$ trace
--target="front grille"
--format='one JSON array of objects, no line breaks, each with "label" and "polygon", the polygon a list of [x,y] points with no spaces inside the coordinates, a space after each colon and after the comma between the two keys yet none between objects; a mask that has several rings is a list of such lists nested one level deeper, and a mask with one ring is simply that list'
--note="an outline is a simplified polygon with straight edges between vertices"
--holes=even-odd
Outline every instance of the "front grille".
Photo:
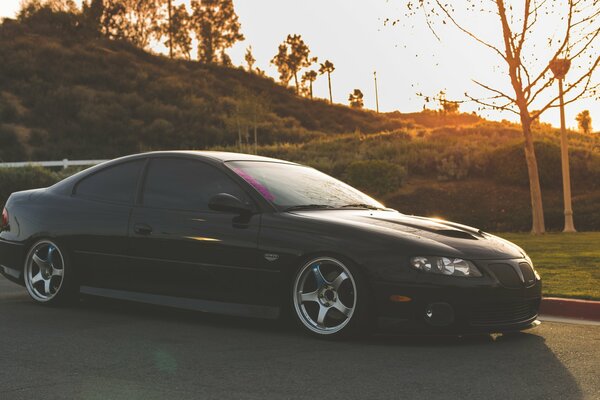
[{"label": "front grille", "polygon": [[536,300],[502,303],[483,303],[474,305],[471,310],[470,317],[470,324],[474,326],[504,325],[522,322],[536,317],[538,312],[540,300]]},{"label": "front grille", "polygon": [[502,285],[508,288],[519,288],[524,286],[519,276],[514,268],[510,264],[502,263],[489,264],[488,267],[491,271],[496,277]]},{"label": "front grille", "polygon": [[532,285],[535,281],[535,276],[532,268],[529,264],[525,262],[521,262],[520,264],[519,262],[519,267],[523,275],[524,280],[526,285],[528,286]]}]

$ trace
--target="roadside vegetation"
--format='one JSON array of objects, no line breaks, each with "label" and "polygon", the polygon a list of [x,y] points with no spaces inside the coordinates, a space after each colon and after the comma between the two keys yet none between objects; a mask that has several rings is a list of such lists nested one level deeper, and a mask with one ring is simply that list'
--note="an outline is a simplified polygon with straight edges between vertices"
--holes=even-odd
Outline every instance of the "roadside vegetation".
[{"label": "roadside vegetation", "polygon": [[529,255],[543,280],[543,296],[567,297],[600,300],[600,232],[586,232],[573,234],[552,233],[538,236],[527,234],[501,233],[500,236],[521,246]]},{"label": "roadside vegetation", "polygon": [[[231,44],[223,42],[215,53],[207,52],[208,42],[198,42],[199,61],[192,60],[189,32],[202,31],[209,11],[197,4],[191,15],[176,10],[172,26],[161,24],[161,30],[128,31],[127,25],[117,23],[123,15],[115,14],[108,20],[97,20],[100,1],[91,1],[85,12],[39,8],[25,8],[18,20],[5,19],[0,25],[0,162],[6,161],[110,158],[143,151],[176,149],[221,150],[252,153],[304,163],[346,181],[403,213],[439,217],[496,232],[524,232],[532,229],[530,182],[523,147],[523,131],[520,124],[487,121],[474,114],[460,113],[459,103],[447,100],[443,91],[436,99],[441,109],[410,113],[378,113],[362,109],[362,92],[358,88],[349,97],[352,107],[331,103],[331,90],[328,99],[313,99],[311,85],[317,79],[335,80],[335,67],[332,61],[317,61],[299,35],[288,36],[272,61],[280,73],[279,83],[254,67],[254,56],[248,47],[245,67],[233,67],[225,52]],[[545,294],[600,299],[599,233],[551,234],[538,237],[516,233],[502,235],[522,245],[529,252],[545,280]],[[594,133],[588,110],[577,116],[580,132],[569,132],[571,172],[575,225],[579,231],[600,231],[600,133]],[[546,228],[557,233],[564,225],[561,178],[559,130],[532,119],[531,133],[539,170]],[[71,169],[56,171],[35,167],[0,170],[0,207],[13,191],[48,186],[76,171]],[[172,39],[170,57],[150,53],[145,32],[159,32],[161,40]],[[224,23],[237,41],[241,37],[234,12]],[[233,4],[228,0],[219,0],[220,4]],[[211,31],[219,41],[219,31]]]}]

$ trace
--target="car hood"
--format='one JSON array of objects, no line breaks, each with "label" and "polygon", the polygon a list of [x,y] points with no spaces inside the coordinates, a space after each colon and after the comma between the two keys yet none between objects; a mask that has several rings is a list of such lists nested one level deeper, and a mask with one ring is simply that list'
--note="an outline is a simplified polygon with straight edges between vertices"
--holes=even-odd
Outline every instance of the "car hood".
[{"label": "car hood", "polygon": [[405,215],[395,211],[355,210],[311,210],[292,212],[297,216],[329,224],[344,225],[359,229],[363,231],[381,234],[395,238],[405,245],[407,251],[429,252],[426,255],[463,257],[469,259],[506,259],[527,258],[526,253],[518,246],[508,241],[475,228],[460,224],[438,219]]}]

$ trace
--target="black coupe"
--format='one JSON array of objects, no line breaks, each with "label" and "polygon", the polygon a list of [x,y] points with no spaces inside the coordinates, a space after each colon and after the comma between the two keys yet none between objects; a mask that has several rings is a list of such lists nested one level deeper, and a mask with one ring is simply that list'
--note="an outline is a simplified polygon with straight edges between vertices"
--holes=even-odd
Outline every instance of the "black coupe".
[{"label": "black coupe", "polygon": [[343,335],[366,331],[376,326],[446,333],[499,332],[525,329],[536,325],[541,295],[541,281],[526,253],[514,244],[480,230],[446,221],[405,215],[385,206],[355,189],[312,168],[280,160],[234,153],[181,151],[145,153],[116,159],[82,171],[48,188],[12,193],[3,211],[0,235],[0,272],[9,279],[24,285],[32,298],[39,303],[56,304],[78,299],[79,293],[233,315],[275,318],[289,311],[304,329],[317,335]]}]

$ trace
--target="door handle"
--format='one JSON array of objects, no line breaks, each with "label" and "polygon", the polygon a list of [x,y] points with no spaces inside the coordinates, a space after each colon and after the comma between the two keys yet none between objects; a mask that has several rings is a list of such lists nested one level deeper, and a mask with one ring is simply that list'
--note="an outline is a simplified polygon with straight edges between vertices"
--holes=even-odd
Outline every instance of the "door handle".
[{"label": "door handle", "polygon": [[144,235],[148,235],[152,233],[152,227],[144,223],[136,223],[134,226],[134,232],[137,234]]}]

